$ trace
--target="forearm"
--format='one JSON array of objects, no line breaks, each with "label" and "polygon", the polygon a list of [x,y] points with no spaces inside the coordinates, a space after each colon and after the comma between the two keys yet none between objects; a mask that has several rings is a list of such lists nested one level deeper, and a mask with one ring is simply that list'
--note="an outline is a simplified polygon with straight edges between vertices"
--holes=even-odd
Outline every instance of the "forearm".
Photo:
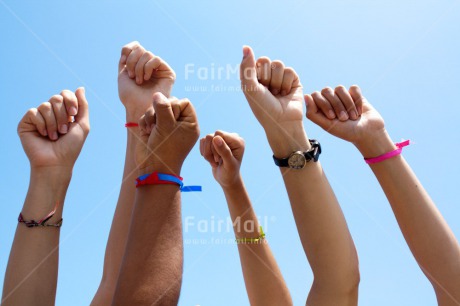
[{"label": "forearm", "polygon": [[[401,155],[397,156],[375,164],[371,164],[371,168],[378,180],[389,201],[402,232],[414,256],[422,269],[438,292],[447,291],[460,301],[460,248],[457,240],[446,222],[408,164]],[[367,145],[357,145],[364,157],[374,157],[393,150],[394,146],[389,136],[374,139],[373,146]]]},{"label": "forearm", "polygon": [[[281,167],[281,172],[283,177],[302,244],[314,274],[314,290],[317,294],[321,294],[340,297],[335,302],[343,304],[342,301],[353,300],[352,304],[356,303],[359,278],[358,260],[354,244],[348,229],[345,219],[338,202],[319,162],[310,161],[302,170],[295,170]],[[270,135],[267,136],[276,157],[285,157],[295,150],[305,151],[311,148],[304,130],[299,128],[297,134],[290,133],[292,138],[279,139],[270,141]]]},{"label": "forearm", "polygon": [[176,305],[179,298],[181,284],[183,260],[183,250],[181,218],[180,192],[178,186],[172,185],[147,185],[137,189],[131,225],[129,229],[128,241],[122,263],[114,298],[112,305],[152,305],[157,303],[163,305]]},{"label": "forearm", "polygon": [[[20,223],[17,228],[10,255],[6,272],[3,291],[2,306],[13,305],[54,305],[55,301],[58,271],[59,239],[60,229],[56,227],[28,227],[24,224]],[[46,224],[56,224],[62,217],[63,205],[67,189],[71,176],[71,170],[62,171],[49,168],[48,170],[31,171],[30,185],[22,211],[23,216],[25,220],[39,220],[51,212],[58,202],[57,209],[53,217]]]},{"label": "forearm", "polygon": [[[253,243],[239,243],[238,247],[243,273],[248,294],[251,305],[292,305],[292,301],[287,287],[274,257],[267,242],[263,239],[261,242]],[[236,239],[249,238],[258,238],[260,235],[258,221],[245,188],[242,179],[236,185],[230,188],[224,188],[224,192],[226,197],[234,228]]]},{"label": "forearm", "polygon": [[[104,260],[103,274],[100,286],[92,302],[92,305],[111,305],[126,245],[132,213],[134,205],[135,189],[135,180],[137,174],[135,160],[135,151],[138,131],[138,127],[131,127],[127,129],[127,142],[124,168],[120,192],[106,248]],[[127,116],[127,122],[137,122],[133,116]]]}]

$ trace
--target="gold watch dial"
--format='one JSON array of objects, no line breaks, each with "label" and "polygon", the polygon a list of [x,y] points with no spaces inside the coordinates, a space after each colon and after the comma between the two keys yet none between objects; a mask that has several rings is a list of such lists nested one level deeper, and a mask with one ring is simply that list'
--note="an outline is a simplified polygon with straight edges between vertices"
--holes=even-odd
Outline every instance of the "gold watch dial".
[{"label": "gold watch dial", "polygon": [[291,154],[288,160],[288,164],[290,168],[295,169],[300,169],[304,168],[306,163],[306,159],[304,155],[301,151],[298,151]]}]

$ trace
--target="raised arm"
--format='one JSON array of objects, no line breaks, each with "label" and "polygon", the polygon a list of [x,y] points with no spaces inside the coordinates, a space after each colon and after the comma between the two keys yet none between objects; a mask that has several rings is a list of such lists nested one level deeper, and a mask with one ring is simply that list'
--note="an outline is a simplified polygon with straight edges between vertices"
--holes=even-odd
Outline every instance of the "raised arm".
[{"label": "raised arm", "polygon": [[200,141],[200,152],[211,165],[214,177],[221,186],[224,192],[234,227],[246,287],[251,305],[292,305],[292,301],[281,272],[266,240],[260,236],[264,233],[259,230],[259,224],[239,171],[244,152],[244,140],[235,134],[218,131],[214,134],[208,135]]},{"label": "raised arm", "polygon": [[[308,162],[302,169],[279,168],[283,177],[302,244],[314,275],[314,280],[307,301],[307,305],[357,305],[359,275],[358,260],[355,248],[344,217],[338,202],[319,162]],[[244,47],[240,75],[244,93],[254,114],[264,129],[269,143],[273,151],[274,156],[278,158],[286,158],[296,151],[305,152],[311,148],[303,126],[303,105],[302,88],[296,72],[291,68],[286,68],[281,61],[272,61],[264,56],[256,61],[253,52],[249,47]]]},{"label": "raised arm", "polygon": [[[75,93],[65,90],[39,106],[28,111],[18,125],[18,133],[25,152],[30,162],[31,167],[29,189],[21,212],[6,271],[1,306],[29,305],[46,306],[55,304],[56,289],[58,272],[59,238],[64,202],[67,189],[71,179],[73,166],[81,150],[90,128],[89,123],[88,107],[83,88],[79,88]],[[69,122],[69,116],[74,118],[75,122]]]},{"label": "raised arm", "polygon": [[[175,79],[175,73],[161,58],[148,51],[137,42],[132,42],[122,47],[118,70],[118,84],[119,98],[126,109],[126,123],[137,123],[140,117],[144,115],[148,108],[152,106],[152,97],[155,92],[160,92],[169,98]],[[111,305],[126,244],[134,204],[135,190],[134,183],[138,173],[135,162],[135,151],[139,136],[139,128],[131,125],[127,130],[127,141],[124,170],[120,192],[106,248],[102,279],[96,294],[91,304],[97,306]]]},{"label": "raised arm", "polygon": [[183,162],[199,137],[199,129],[196,115],[192,104],[187,100],[168,99],[160,93],[156,93],[153,97],[153,107],[140,119],[139,124],[141,129],[140,138],[136,150],[136,159],[139,170],[138,175],[148,175],[149,178],[140,177],[146,185],[141,185],[137,188],[133,213],[125,252],[122,262],[114,299],[112,305],[177,305],[181,286],[183,259],[183,243],[181,219],[181,203],[180,190],[176,184],[154,184],[153,180],[155,176],[154,172],[179,176]]},{"label": "raised arm", "polygon": [[[398,155],[370,165],[389,201],[403,235],[420,267],[432,284],[436,293],[439,305],[445,306],[452,305],[460,305],[460,245],[446,222],[406,161],[401,155]],[[317,92],[311,95],[305,96],[308,110],[308,118],[332,134],[353,143],[362,154],[364,158],[371,158],[380,156],[397,149],[385,129],[384,122],[382,118],[363,96],[358,86],[352,86],[348,92],[343,86],[338,86],[335,92],[328,88],[321,93]],[[324,115],[332,108],[330,101],[333,99],[340,103],[340,107],[347,108],[352,105],[356,105],[363,110],[362,115],[357,121],[348,120],[344,122],[328,118]]]}]

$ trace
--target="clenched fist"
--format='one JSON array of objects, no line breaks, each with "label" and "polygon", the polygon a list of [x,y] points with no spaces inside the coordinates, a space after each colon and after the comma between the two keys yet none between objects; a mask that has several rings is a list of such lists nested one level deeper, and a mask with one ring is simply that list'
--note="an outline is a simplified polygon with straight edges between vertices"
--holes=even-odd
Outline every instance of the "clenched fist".
[{"label": "clenched fist", "polygon": [[294,151],[310,149],[306,134],[303,128],[303,98],[302,87],[298,76],[294,69],[289,67],[285,67],[284,63],[278,60],[272,61],[267,57],[261,57],[256,61],[252,49],[246,45],[243,49],[243,59],[240,66],[240,76],[242,89],[249,104],[255,116],[266,132],[267,138],[272,149],[275,155],[280,158],[285,157]]},{"label": "clenched fist", "polygon": [[183,162],[198,139],[199,135],[199,127],[196,114],[192,103],[186,99],[179,100],[175,98],[169,99],[160,93],[153,94],[153,108],[151,108],[139,119],[140,135],[141,139],[138,141],[136,151],[136,161],[141,175],[154,172],[154,171],[170,173],[179,175]]},{"label": "clenched fist", "polygon": [[176,77],[175,73],[169,65],[162,59],[146,49],[136,41],[125,45],[122,49],[119,64],[118,87],[120,99],[127,110],[128,115],[134,118],[128,118],[137,121],[140,116],[144,114],[151,104],[152,95],[156,92],[160,92],[167,97],[169,97]]},{"label": "clenched fist", "polygon": [[[384,121],[380,115],[363,96],[359,87],[355,85],[348,90],[344,86],[339,86],[334,90],[328,87],[319,92],[315,92],[310,95],[305,95],[305,100],[307,107],[307,117],[312,121],[333,135],[353,143],[358,143],[364,141],[368,138],[371,138],[384,131]],[[348,115],[348,113],[354,114],[356,115]]]},{"label": "clenched fist", "polygon": [[244,140],[237,134],[220,131],[216,131],[214,134],[210,134],[200,140],[200,149],[201,155],[211,164],[213,175],[216,180],[223,188],[230,187],[241,180],[240,171],[240,167],[242,162],[245,146]]},{"label": "clenched fist", "polygon": [[29,159],[32,168],[57,167],[72,169],[85,141],[90,129],[88,105],[83,88],[79,88],[74,93],[67,90],[62,91],[61,94],[51,97],[49,101],[29,110],[22,119],[19,124],[17,130],[25,152]]}]

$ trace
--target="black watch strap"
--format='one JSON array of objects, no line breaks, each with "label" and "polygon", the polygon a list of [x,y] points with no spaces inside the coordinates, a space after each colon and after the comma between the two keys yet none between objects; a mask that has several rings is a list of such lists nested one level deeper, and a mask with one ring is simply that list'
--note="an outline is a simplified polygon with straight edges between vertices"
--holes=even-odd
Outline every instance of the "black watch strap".
[{"label": "black watch strap", "polygon": [[[321,146],[319,142],[317,140],[313,139],[309,139],[309,141],[311,145],[311,149],[307,151],[303,152],[304,155],[306,159],[306,163],[312,161],[317,162],[321,153]],[[274,164],[280,167],[289,167],[289,158],[290,156],[286,158],[277,158],[273,155]]]}]

